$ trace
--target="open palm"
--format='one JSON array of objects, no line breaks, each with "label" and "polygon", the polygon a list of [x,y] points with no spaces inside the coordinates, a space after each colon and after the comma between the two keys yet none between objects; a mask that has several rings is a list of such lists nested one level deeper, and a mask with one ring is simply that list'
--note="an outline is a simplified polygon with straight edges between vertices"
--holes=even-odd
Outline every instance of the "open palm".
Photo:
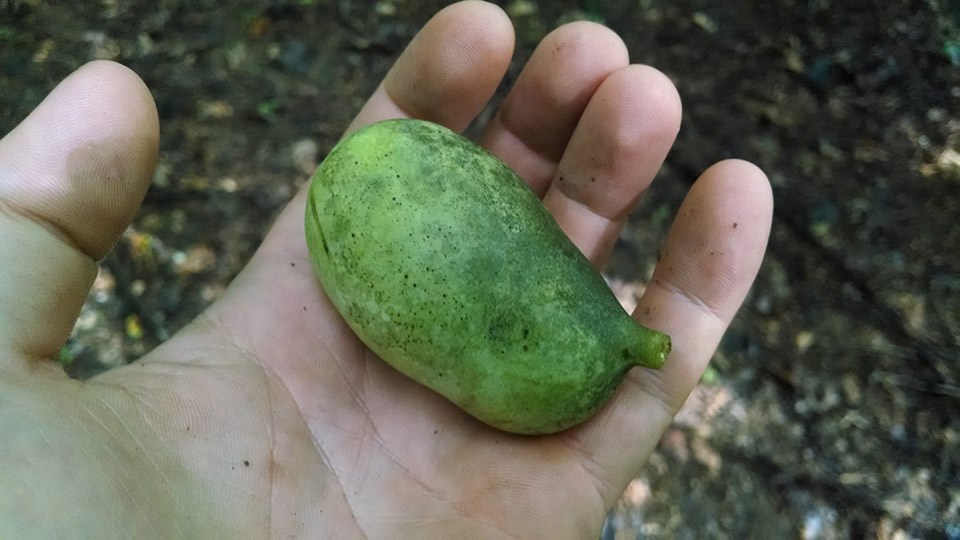
[{"label": "open palm", "polygon": [[[102,256],[133,216],[153,173],[158,141],[157,116],[148,91],[132,72],[115,64],[100,62],[84,66],[60,85],[22,124],[0,142],[0,523],[0,537],[148,538],[596,537],[608,509],[639,470],[700,375],[756,274],[768,237],[772,202],[765,176],[749,163],[728,160],[709,169],[695,184],[679,212],[650,284],[634,315],[642,323],[673,335],[675,349],[662,371],[633,370],[610,403],[587,423],[557,435],[530,438],[505,434],[478,423],[439,396],[398,374],[360,343],[329,303],[312,272],[303,234],[304,190],[284,210],[259,250],[225,295],[183,331],[136,363],[82,382],[68,379],[51,360],[68,335]],[[680,126],[680,102],[672,83],[653,68],[632,65],[618,36],[597,24],[575,23],[557,29],[542,42],[479,141],[519,172],[587,257],[601,267],[637,198],[653,179]],[[417,36],[358,115],[350,130],[390,117],[417,116],[463,131],[492,95],[513,54],[513,32],[507,17],[493,5],[468,1],[440,11]]]}]

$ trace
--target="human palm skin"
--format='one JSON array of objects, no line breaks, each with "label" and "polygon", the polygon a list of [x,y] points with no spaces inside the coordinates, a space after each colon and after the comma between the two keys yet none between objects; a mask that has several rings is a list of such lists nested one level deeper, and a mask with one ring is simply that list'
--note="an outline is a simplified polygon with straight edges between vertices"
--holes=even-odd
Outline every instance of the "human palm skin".
[{"label": "human palm skin", "polygon": [[[250,262],[223,296],[180,333],[137,362],[86,381],[70,380],[52,360],[67,337],[96,272],[96,264],[133,217],[152,176],[158,149],[158,120],[149,92],[135,75],[118,64],[95,61],[70,76],[18,127],[0,141],[0,357],[0,537],[145,538],[597,537],[606,512],[640,468],[698,378],[755,277],[769,233],[772,200],[765,176],[748,162],[724,161],[703,172],[680,207],[651,282],[633,314],[640,322],[674,337],[672,356],[661,371],[634,369],[610,402],[588,422],[553,436],[512,436],[484,426],[438,396],[392,370],[357,339],[330,304],[312,272],[303,232],[304,190],[293,199]],[[630,64],[622,41],[608,29],[592,23],[572,23],[546,36],[478,141],[520,173],[582,252],[600,268],[635,201],[648,187],[680,128],[680,102],[672,83],[653,68]],[[490,4],[470,1],[444,8],[420,31],[347,130],[388,118],[417,116],[462,131],[494,93],[512,55],[513,31],[504,13]]]}]

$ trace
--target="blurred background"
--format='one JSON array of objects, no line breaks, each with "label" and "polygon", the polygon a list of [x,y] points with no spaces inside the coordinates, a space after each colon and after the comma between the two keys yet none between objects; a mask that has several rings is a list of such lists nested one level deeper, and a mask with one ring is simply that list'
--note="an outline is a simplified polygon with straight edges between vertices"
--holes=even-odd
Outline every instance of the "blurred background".
[{"label": "blurred background", "polygon": [[[633,62],[652,64],[674,79],[685,104],[680,136],[656,183],[632,217],[605,274],[622,302],[629,308],[651,274],[655,253],[686,190],[704,168],[723,157],[747,158],[764,168],[774,185],[776,209],[769,252],[756,284],[698,388],[664,437],[652,459],[610,514],[602,538],[960,538],[960,154],[960,1],[708,0],[518,0],[500,3],[515,22],[518,49],[509,75],[479,123],[489,117],[537,42],[563,22],[586,19],[609,25],[625,39]],[[134,69],[152,90],[160,113],[162,137],[159,166],[139,216],[106,260],[61,360],[73,376],[84,377],[138,358],[183,326],[220,294],[255,249],[275,214],[306,180],[417,29],[447,2],[408,0],[199,0],[48,2],[37,0],[0,0],[0,134],[12,129],[64,76],[91,59],[113,59]]]}]

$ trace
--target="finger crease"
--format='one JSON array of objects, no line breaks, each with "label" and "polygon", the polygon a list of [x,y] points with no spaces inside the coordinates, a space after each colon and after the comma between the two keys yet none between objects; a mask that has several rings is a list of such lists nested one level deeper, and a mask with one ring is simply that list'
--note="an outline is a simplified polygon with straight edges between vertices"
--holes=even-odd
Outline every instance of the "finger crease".
[{"label": "finger crease", "polygon": [[604,227],[605,231],[609,226],[618,224],[617,223],[622,220],[618,214],[611,216],[599,211],[595,208],[587,203],[572,195],[566,191],[565,183],[558,182],[557,185],[559,193],[563,195],[564,199],[576,205],[578,209],[584,210],[591,215],[603,220],[606,226]]},{"label": "finger crease", "polygon": [[8,216],[14,219],[18,217],[24,218],[49,232],[69,247],[81,254],[95,261],[98,260],[86,250],[74,235],[61,226],[28,209],[9,200],[0,198],[0,214]]},{"label": "finger crease", "polygon": [[546,152],[535,148],[513,130],[503,118],[501,113],[500,123],[503,127],[503,131],[512,141],[518,145],[530,155],[537,164],[537,168],[544,171],[543,178],[550,179],[556,170],[558,164],[558,160],[548,156]]},{"label": "finger crease", "polygon": [[720,324],[725,325],[727,324],[718,307],[713,305],[694,294],[689,293],[669,282],[664,283],[663,280],[655,279],[653,285],[658,287],[673,295],[681,298],[689,304],[710,317]]}]

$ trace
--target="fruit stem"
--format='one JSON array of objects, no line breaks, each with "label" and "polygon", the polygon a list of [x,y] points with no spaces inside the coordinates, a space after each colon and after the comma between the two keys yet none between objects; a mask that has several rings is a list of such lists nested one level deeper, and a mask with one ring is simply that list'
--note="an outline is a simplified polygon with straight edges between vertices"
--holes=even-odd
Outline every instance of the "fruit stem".
[{"label": "fruit stem", "polygon": [[655,369],[660,369],[665,362],[672,348],[672,339],[666,334],[640,326],[641,331],[635,340],[631,352],[631,354],[634,365]]}]

